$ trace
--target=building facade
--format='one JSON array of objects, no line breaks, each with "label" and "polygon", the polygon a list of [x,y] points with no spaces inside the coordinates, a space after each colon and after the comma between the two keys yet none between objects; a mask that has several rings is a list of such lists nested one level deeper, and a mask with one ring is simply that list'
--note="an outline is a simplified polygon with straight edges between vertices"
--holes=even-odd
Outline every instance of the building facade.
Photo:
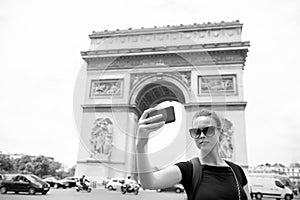
[{"label": "building facade", "polygon": [[220,153],[224,158],[234,161],[247,169],[247,151],[244,114],[246,105],[243,93],[243,72],[250,42],[241,40],[242,24],[238,21],[233,22],[210,23],[122,30],[94,32],[90,35],[91,42],[90,49],[81,53],[82,57],[86,63],[86,80],[84,102],[82,106],[82,125],[80,131],[80,142],[75,176],[80,176],[84,174],[98,181],[107,177],[123,177],[129,174],[136,175],[135,142],[137,122],[144,110],[165,101],[175,101],[180,103],[183,109],[176,136],[171,143],[161,150],[150,155],[150,159],[159,169],[175,163],[182,157],[189,159],[197,155],[198,151],[186,130],[190,128],[193,115],[202,108],[212,109],[222,117],[225,132]]},{"label": "building facade", "polygon": [[300,168],[299,166],[291,167],[287,167],[283,165],[279,164],[276,164],[272,165],[265,165],[253,166],[249,167],[249,173],[258,175],[260,174],[267,175],[265,174],[276,175],[281,175],[289,178],[291,182],[292,182],[297,185],[300,185]]}]

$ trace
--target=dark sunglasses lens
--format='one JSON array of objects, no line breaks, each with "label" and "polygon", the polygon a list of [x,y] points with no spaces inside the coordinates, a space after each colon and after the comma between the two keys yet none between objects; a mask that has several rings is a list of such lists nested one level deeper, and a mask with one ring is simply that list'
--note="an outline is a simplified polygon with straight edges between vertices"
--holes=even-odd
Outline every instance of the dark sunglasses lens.
[{"label": "dark sunglasses lens", "polygon": [[[202,129],[202,133],[206,136],[210,137],[214,135],[215,133],[215,127],[211,126],[212,127],[206,127]],[[189,131],[192,138],[196,139],[200,137],[201,133],[201,129],[195,128],[194,129],[190,129]]]},{"label": "dark sunglasses lens", "polygon": [[192,138],[198,138],[199,137],[198,133],[198,129],[190,129],[189,131]]},{"label": "dark sunglasses lens", "polygon": [[203,133],[207,136],[210,137],[214,135],[215,133],[215,127],[211,126],[212,127],[207,127],[203,129]]}]

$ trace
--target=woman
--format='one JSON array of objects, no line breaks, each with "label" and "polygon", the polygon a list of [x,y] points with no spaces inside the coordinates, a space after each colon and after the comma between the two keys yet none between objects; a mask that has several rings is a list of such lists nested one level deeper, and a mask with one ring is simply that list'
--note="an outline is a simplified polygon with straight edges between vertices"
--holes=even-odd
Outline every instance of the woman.
[{"label": "woman", "polygon": [[[220,139],[222,132],[222,127],[220,119],[214,112],[207,110],[202,110],[196,114],[192,122],[192,129],[189,130],[190,134],[200,151],[198,158],[199,158],[202,168],[202,177],[201,182],[197,188],[196,195],[193,199],[200,199],[207,200],[214,199],[218,200],[222,199],[227,200],[245,200],[250,199],[246,177],[241,167],[235,165],[239,171],[241,179],[239,184],[234,171],[227,162],[222,159],[219,154],[219,149]],[[139,121],[138,126],[137,150],[138,156],[138,169],[141,183],[144,189],[157,189],[170,187],[180,182],[185,188],[189,200],[192,200],[191,190],[193,190],[191,185],[193,177],[193,165],[191,161],[177,163],[174,165],[158,171],[154,172],[153,171],[147,155],[147,146],[149,135],[150,133],[159,129],[164,125],[164,121],[160,121],[162,116],[158,115],[148,118],[147,117],[149,113],[156,109],[150,108],[143,113]]]}]

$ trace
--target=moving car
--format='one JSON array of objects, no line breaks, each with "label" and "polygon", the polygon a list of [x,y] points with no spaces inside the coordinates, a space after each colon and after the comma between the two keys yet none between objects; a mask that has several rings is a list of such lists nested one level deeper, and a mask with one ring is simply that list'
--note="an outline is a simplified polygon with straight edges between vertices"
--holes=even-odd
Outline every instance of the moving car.
[{"label": "moving car", "polygon": [[177,193],[185,192],[184,191],[184,187],[180,184],[175,184],[174,186],[166,188],[157,189],[157,192],[168,191],[173,191]]},{"label": "moving car", "polygon": [[63,182],[59,180],[55,179],[57,178],[51,177],[46,177],[48,178],[44,178],[43,181],[47,182],[50,186],[50,187],[54,187],[55,189],[60,188],[64,188],[64,189],[68,187],[69,183],[68,185],[68,182]]},{"label": "moving car", "polygon": [[10,191],[17,193],[22,192],[27,192],[32,195],[36,193],[42,193],[44,196],[50,189],[50,185],[38,177],[34,175],[14,174],[16,175],[6,175],[4,180],[0,183],[0,193],[3,194],[8,193],[6,192]]},{"label": "moving car", "polygon": [[112,190],[121,190],[121,186],[125,183],[125,179],[123,178],[113,178],[111,179],[110,179],[106,185],[106,188],[111,191]]},{"label": "moving car", "polygon": [[64,184],[65,186],[69,188],[74,187],[76,186],[76,182],[80,179],[79,178],[73,177],[65,177],[65,178],[60,180],[60,183]]}]

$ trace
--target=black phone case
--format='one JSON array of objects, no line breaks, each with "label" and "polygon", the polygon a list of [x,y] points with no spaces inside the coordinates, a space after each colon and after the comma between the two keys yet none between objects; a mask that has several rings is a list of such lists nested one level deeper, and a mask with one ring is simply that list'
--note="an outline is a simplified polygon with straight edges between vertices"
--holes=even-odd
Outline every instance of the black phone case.
[{"label": "black phone case", "polygon": [[156,110],[150,113],[149,114],[147,118],[150,117],[160,114],[164,115],[163,116],[162,120],[158,120],[157,122],[161,121],[165,121],[166,125],[168,123],[174,122],[175,120],[175,116],[174,107],[172,106],[162,109],[158,110]]}]

